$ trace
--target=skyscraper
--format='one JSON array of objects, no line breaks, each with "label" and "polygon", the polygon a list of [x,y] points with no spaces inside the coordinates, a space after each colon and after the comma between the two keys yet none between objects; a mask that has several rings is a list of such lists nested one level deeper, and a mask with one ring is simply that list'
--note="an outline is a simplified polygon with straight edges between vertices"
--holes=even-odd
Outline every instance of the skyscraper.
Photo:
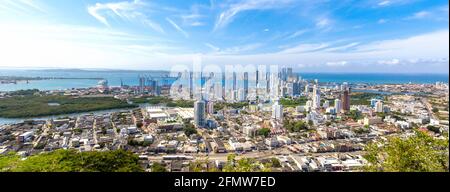
[{"label": "skyscraper", "polygon": [[257,88],[258,88],[259,82],[259,70],[257,70],[256,73],[256,82],[255,83]]},{"label": "skyscraper", "polygon": [[236,72],[233,72],[233,82],[232,87],[233,85],[233,91],[236,91],[237,89],[237,77]]},{"label": "skyscraper", "polygon": [[280,73],[280,78],[284,81],[288,80],[287,79],[287,69],[286,68],[282,68],[281,75]]},{"label": "skyscraper", "polygon": [[294,82],[293,85],[293,95],[295,96],[299,96],[301,93],[301,86],[300,82]]},{"label": "skyscraper", "polygon": [[244,80],[243,78],[244,83],[243,81],[244,85],[244,91],[246,96],[248,95],[249,91],[249,77],[248,72],[244,72],[244,78],[243,76]]},{"label": "skyscraper", "polygon": [[186,71],[186,73],[189,73],[185,76],[188,78],[188,87],[189,91],[187,92],[189,92],[189,96],[188,98],[192,99],[194,95],[193,90],[194,89],[193,82],[194,84],[193,79],[193,72],[190,72]]},{"label": "skyscraper", "polygon": [[346,112],[350,111],[350,88],[346,87],[343,92],[341,96],[342,104],[342,109],[345,113]]},{"label": "skyscraper", "polygon": [[223,100],[223,88],[222,84],[218,83],[215,83],[214,86],[214,97],[215,99],[221,101],[219,100]]},{"label": "skyscraper", "polygon": [[320,108],[320,101],[321,103],[320,98],[321,100],[320,95],[320,91],[317,85],[314,85],[313,89],[313,93],[312,98],[313,96],[312,100],[313,98],[313,109],[317,109]]},{"label": "skyscraper", "polygon": [[214,114],[214,102],[212,101],[208,101],[207,106],[207,113],[210,114]]},{"label": "skyscraper", "polygon": [[288,78],[292,78],[293,76],[293,69],[292,68],[288,68],[287,70],[287,74]]},{"label": "skyscraper", "polygon": [[383,111],[383,102],[379,100],[379,101],[376,102],[375,107],[375,111],[378,113],[382,113]]},{"label": "skyscraper", "polygon": [[205,101],[201,100],[197,101],[196,101],[194,105],[194,122],[196,126],[200,127],[204,127],[205,123]]},{"label": "skyscraper", "polygon": [[335,107],[334,108],[336,109],[336,113],[341,113],[342,109],[342,103],[340,99],[335,99],[334,105]]},{"label": "skyscraper", "polygon": [[145,81],[145,77],[141,76],[139,76],[139,93],[142,94],[144,93]]},{"label": "skyscraper", "polygon": [[268,71],[266,74],[266,79],[265,77],[266,83],[266,94],[270,94],[271,93],[270,89],[271,90],[270,82],[272,81],[270,81],[271,77],[270,79],[270,74]]},{"label": "skyscraper", "polygon": [[283,119],[283,106],[279,104],[279,103],[278,99],[276,99],[272,107],[272,118],[277,120],[282,121]]},{"label": "skyscraper", "polygon": [[246,94],[244,89],[238,89],[237,94],[237,100],[241,102],[245,101],[247,99]]},{"label": "skyscraper", "polygon": [[305,95],[309,95],[309,91],[310,87],[309,84],[306,84],[305,87]]}]

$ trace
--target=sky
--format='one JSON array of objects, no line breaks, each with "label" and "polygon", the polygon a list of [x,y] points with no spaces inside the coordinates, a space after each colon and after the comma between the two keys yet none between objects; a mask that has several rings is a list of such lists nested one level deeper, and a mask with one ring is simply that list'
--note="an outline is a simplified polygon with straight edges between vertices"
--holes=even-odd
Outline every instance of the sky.
[{"label": "sky", "polygon": [[140,70],[167,69],[176,65],[192,65],[193,58],[201,58],[202,65],[274,65],[292,67],[299,72],[348,72],[389,73],[449,73],[449,10],[448,0],[250,0],[84,0],[71,1],[49,0],[0,0],[0,66],[20,68],[35,67],[66,68],[95,68]]}]

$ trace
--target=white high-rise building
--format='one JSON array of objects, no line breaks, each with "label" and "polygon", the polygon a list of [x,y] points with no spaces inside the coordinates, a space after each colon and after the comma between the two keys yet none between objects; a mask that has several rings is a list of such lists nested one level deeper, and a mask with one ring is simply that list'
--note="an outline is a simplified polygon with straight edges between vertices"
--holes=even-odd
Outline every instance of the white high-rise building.
[{"label": "white high-rise building", "polygon": [[275,100],[275,102],[272,107],[272,118],[277,120],[282,121],[283,119],[283,106],[279,104],[278,100],[279,99]]},{"label": "white high-rise building", "polygon": [[335,99],[335,104],[334,102],[335,105],[336,113],[341,113],[342,109],[342,103],[340,99]]},{"label": "white high-rise building", "polygon": [[304,90],[305,94],[305,95],[309,95],[309,88],[310,90],[309,84],[306,84],[305,87],[305,92]]},{"label": "white high-rise building", "polygon": [[214,102],[212,101],[208,101],[207,106],[207,113],[210,114],[214,114]]},{"label": "white high-rise building", "polygon": [[272,99],[274,99],[279,98],[280,94],[280,78],[278,78],[278,74],[274,73],[271,73],[270,76],[270,95]]},{"label": "white high-rise building", "polygon": [[205,101],[201,100],[195,102],[194,107],[194,121],[195,125],[199,127],[203,127],[205,124],[205,108],[206,106]]},{"label": "white high-rise building", "polygon": [[247,96],[245,92],[245,89],[242,89],[242,88],[238,90],[238,101],[240,101],[241,102],[246,100],[247,98]]},{"label": "white high-rise building", "polygon": [[381,101],[377,101],[375,106],[375,110],[378,114],[379,113],[383,112],[383,102]]},{"label": "white high-rise building", "polygon": [[317,85],[314,85],[313,89],[313,93],[312,98],[313,96],[312,100],[313,98],[313,109],[317,109],[320,108],[320,91]]},{"label": "white high-rise building", "polygon": [[214,84],[214,89],[215,95],[214,93],[214,98],[219,101],[223,100],[223,87],[221,83],[218,83]]}]

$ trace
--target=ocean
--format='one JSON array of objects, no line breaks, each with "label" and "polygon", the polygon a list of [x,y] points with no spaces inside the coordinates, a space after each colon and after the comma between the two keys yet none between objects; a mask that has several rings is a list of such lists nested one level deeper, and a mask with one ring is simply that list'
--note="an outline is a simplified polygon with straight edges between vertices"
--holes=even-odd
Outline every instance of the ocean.
[{"label": "ocean", "polygon": [[[170,72],[152,71],[98,71],[76,70],[9,70],[0,69],[0,76],[40,77],[53,77],[76,78],[103,78],[107,80],[110,86],[120,86],[121,82],[126,85],[135,86],[139,85],[139,81],[138,76],[143,75],[150,76],[156,78],[167,77]],[[344,82],[353,83],[387,84],[402,83],[427,83],[444,82],[448,83],[449,79],[449,74],[380,74],[334,73],[298,73],[304,79],[312,80],[317,79],[321,82],[331,82],[340,83]],[[16,84],[0,84],[0,91],[12,91],[28,89],[51,90],[57,90],[77,88],[84,88],[96,86],[99,80],[87,79],[56,79],[54,80],[43,80],[31,81],[27,84],[26,82],[20,82]]]}]

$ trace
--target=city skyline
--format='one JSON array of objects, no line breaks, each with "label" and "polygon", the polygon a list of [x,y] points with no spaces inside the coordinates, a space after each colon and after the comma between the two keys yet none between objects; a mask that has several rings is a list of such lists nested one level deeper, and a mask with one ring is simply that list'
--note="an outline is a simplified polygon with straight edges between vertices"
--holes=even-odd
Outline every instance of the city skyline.
[{"label": "city skyline", "polygon": [[340,1],[339,3],[327,1],[262,0],[224,1],[146,1],[142,0],[90,1],[63,3],[40,0],[34,1],[25,0],[15,1],[8,0],[0,2],[0,39],[2,43],[0,49],[4,55],[0,60],[2,67],[94,68],[144,70],[159,70],[179,64],[190,65],[194,57],[200,55],[204,65],[277,65],[291,67],[296,71],[306,72],[391,73],[448,73],[449,62],[448,57],[448,1],[419,1],[389,0]]}]

